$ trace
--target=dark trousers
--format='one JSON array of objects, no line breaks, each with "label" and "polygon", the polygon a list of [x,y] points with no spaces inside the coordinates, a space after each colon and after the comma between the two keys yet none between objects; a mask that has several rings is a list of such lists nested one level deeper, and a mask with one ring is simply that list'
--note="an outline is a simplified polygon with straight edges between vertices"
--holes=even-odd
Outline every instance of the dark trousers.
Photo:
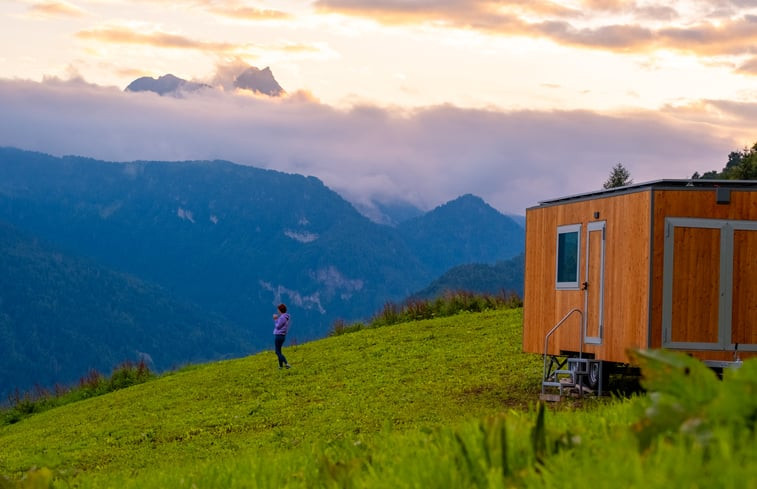
[{"label": "dark trousers", "polygon": [[275,334],[275,351],[278,358],[279,366],[282,367],[288,363],[285,357],[282,352],[282,347],[285,341],[286,335],[282,334]]}]

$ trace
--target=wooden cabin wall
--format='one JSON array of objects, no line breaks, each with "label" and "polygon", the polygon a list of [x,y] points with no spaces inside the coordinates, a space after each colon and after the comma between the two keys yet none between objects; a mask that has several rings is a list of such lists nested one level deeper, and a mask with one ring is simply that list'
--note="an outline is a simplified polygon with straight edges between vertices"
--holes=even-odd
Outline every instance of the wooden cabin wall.
[{"label": "wooden cabin wall", "polygon": [[[589,222],[606,220],[604,322],[603,345],[585,345],[583,350],[600,359],[628,363],[627,348],[646,347],[648,342],[651,208],[651,191],[645,189],[638,192],[528,209],[526,215],[526,236],[523,351],[543,354],[545,334],[573,308],[584,309],[584,292],[580,290],[557,290],[555,285],[556,267],[557,227],[563,225],[582,224],[580,250],[579,283],[586,280],[586,229]],[[549,354],[557,354],[561,351],[579,351],[580,317],[575,313],[550,339]]]},{"label": "wooden cabin wall", "polygon": [[[652,334],[650,348],[660,348],[662,344],[662,309],[665,217],[678,217],[729,220],[757,220],[757,192],[732,189],[730,204],[717,204],[714,189],[698,190],[690,189],[680,190],[658,189],[654,193],[653,281],[651,326]],[[743,326],[757,324],[757,259],[743,259],[743,257],[757,257],[757,240],[752,233],[737,233],[736,259],[740,264],[735,271],[733,296],[734,328],[743,328],[735,334],[744,343],[750,341],[757,342],[757,330],[751,326]],[[705,351],[691,351],[690,353],[698,358],[710,360],[733,360],[732,352]],[[742,359],[756,354],[744,352]]]}]

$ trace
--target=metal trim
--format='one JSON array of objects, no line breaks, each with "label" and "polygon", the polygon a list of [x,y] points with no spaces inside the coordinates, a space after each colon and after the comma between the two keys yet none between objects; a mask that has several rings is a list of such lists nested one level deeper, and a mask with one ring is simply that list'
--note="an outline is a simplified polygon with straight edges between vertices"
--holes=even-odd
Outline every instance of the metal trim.
[{"label": "metal trim", "polygon": [[[584,332],[584,341],[586,344],[601,345],[603,342],[604,320],[604,290],[605,268],[606,228],[606,220],[589,222],[586,227],[586,253],[585,274],[585,280],[588,281],[589,277],[590,249],[590,232],[602,232],[600,252],[599,303],[598,320],[599,321],[598,330],[599,336],[588,336],[587,327]],[[587,289],[584,294],[584,305],[585,321],[588,327],[588,302],[589,290]],[[588,287],[594,287],[590,283]]]},{"label": "metal trim", "polygon": [[[575,224],[561,225],[557,227],[555,246],[555,288],[558,290],[580,290],[580,271],[581,241],[582,223]],[[559,246],[560,235],[563,234],[573,233],[577,233],[576,256],[576,282],[560,282],[559,279]]]},{"label": "metal trim", "polygon": [[659,190],[680,190],[705,191],[714,191],[718,188],[726,187],[732,190],[749,191],[757,191],[757,181],[751,180],[720,180],[698,179],[664,179],[635,184],[609,189],[603,189],[576,194],[540,201],[535,205],[526,209],[563,204],[561,203],[589,200],[644,191]]},{"label": "metal trim", "polygon": [[654,257],[655,229],[655,192],[651,190],[649,203],[650,221],[649,235],[648,242],[649,242],[648,269],[648,284],[647,289],[648,293],[647,336],[647,348],[651,348],[653,340],[653,302],[654,288],[657,286],[654,281]]},{"label": "metal trim", "polygon": [[735,347],[735,344],[731,343],[724,346],[718,343],[679,342],[672,342],[665,345],[666,348],[674,349],[697,350],[712,350],[733,352],[736,351],[740,352],[745,351],[750,352],[757,351],[757,344],[738,344],[738,351]]},{"label": "metal trim", "polygon": [[734,250],[733,243],[734,238],[732,225],[726,220],[720,229],[720,263],[719,284],[720,297],[718,307],[718,332],[719,344],[724,347],[731,343],[732,333],[732,319],[733,313],[732,309],[733,281],[733,254]]}]

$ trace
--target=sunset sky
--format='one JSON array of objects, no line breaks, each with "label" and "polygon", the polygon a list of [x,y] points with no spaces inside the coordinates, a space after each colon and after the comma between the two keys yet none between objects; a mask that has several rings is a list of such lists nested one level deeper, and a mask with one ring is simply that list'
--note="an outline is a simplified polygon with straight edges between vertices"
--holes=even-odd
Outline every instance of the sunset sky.
[{"label": "sunset sky", "polygon": [[[570,1],[420,0],[215,1],[211,0],[2,0],[0,14],[0,144],[56,154],[75,154],[115,161],[133,160],[226,159],[244,164],[316,176],[350,200],[362,206],[401,199],[427,210],[464,193],[475,193],[503,212],[520,214],[541,200],[598,189],[615,163],[625,164],[636,182],[667,178],[687,178],[694,172],[723,168],[728,154],[757,142],[757,0],[656,2],[601,0]],[[216,89],[179,98],[122,92],[134,78],[169,74],[213,85]],[[232,91],[227,82],[247,66],[269,67],[288,95],[279,100]]]}]

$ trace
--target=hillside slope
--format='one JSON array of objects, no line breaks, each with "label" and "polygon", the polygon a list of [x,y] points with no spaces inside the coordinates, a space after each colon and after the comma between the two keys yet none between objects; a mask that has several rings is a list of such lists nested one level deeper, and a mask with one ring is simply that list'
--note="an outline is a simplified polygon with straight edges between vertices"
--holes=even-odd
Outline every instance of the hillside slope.
[{"label": "hillside slope", "polygon": [[188,363],[248,354],[253,348],[250,332],[172,296],[165,290],[131,276],[109,270],[92,261],[68,255],[0,220],[0,353],[0,404],[16,386],[22,390],[32,385],[51,386],[57,383],[72,385],[92,369],[108,374],[120,362],[144,360],[152,369],[160,371]]},{"label": "hillside slope", "polygon": [[439,427],[525,405],[537,398],[541,357],[520,353],[522,311],[517,309],[456,316],[368,330],[284,348],[294,369],[279,371],[271,350],[245,358],[192,367],[131,388],[37,414],[14,425],[0,427],[0,473],[17,477],[32,467],[46,466],[58,471],[92,471],[101,476],[117,473],[138,473],[202,462],[217,463],[230,457],[252,456],[334,440],[359,439],[386,429],[401,430]]},{"label": "hillside slope", "polygon": [[[229,358],[269,347],[271,331],[270,316],[281,301],[288,304],[293,317],[292,337],[302,341],[325,337],[336,319],[357,320],[371,316],[388,301],[400,301],[427,284],[440,272],[470,260],[482,262],[509,258],[511,250],[501,242],[493,243],[475,227],[497,228],[512,221],[471,195],[435,214],[432,222],[418,221],[421,236],[372,222],[316,178],[215,161],[113,163],[72,156],[62,158],[10,148],[0,148],[0,219],[65,256],[80,257],[110,276],[125,274],[166,292],[170,297],[198,311],[197,325],[205,325],[207,316],[232,326],[223,339],[213,327],[203,329],[223,347],[195,350],[190,356],[180,348],[164,349],[168,366],[205,359]],[[25,332],[37,328],[53,332],[43,340],[56,343],[57,350],[71,352],[79,361],[50,366],[49,362],[22,362],[23,378],[0,370],[0,393],[17,387],[26,392],[37,383],[49,388],[54,382],[69,383],[71,375],[56,375],[63,371],[83,376],[82,365],[104,365],[99,337],[80,332],[92,341],[91,348],[83,348],[54,334],[80,320],[80,311],[72,307],[56,309],[57,304],[81,304],[92,310],[115,310],[135,319],[133,328],[160,336],[172,326],[170,317],[163,315],[162,294],[139,294],[127,309],[113,302],[122,287],[101,288],[113,292],[108,296],[87,291],[46,282],[48,275],[57,276],[54,260],[38,260],[26,271],[27,262],[10,263],[31,298],[19,304],[24,312],[5,322],[0,306],[0,334],[8,335],[0,344],[0,357],[15,356],[7,346],[30,341]],[[437,246],[442,254],[432,268],[423,263]],[[68,260],[68,275],[79,276],[90,272],[76,269],[76,261]],[[444,222],[461,222],[467,214],[475,217],[458,231]],[[39,292],[52,290],[58,301],[41,302]],[[0,305],[9,303],[9,293],[0,289]],[[522,228],[513,239],[522,245]],[[134,358],[130,356],[115,359],[116,364]],[[155,355],[156,348],[140,351]]]}]

